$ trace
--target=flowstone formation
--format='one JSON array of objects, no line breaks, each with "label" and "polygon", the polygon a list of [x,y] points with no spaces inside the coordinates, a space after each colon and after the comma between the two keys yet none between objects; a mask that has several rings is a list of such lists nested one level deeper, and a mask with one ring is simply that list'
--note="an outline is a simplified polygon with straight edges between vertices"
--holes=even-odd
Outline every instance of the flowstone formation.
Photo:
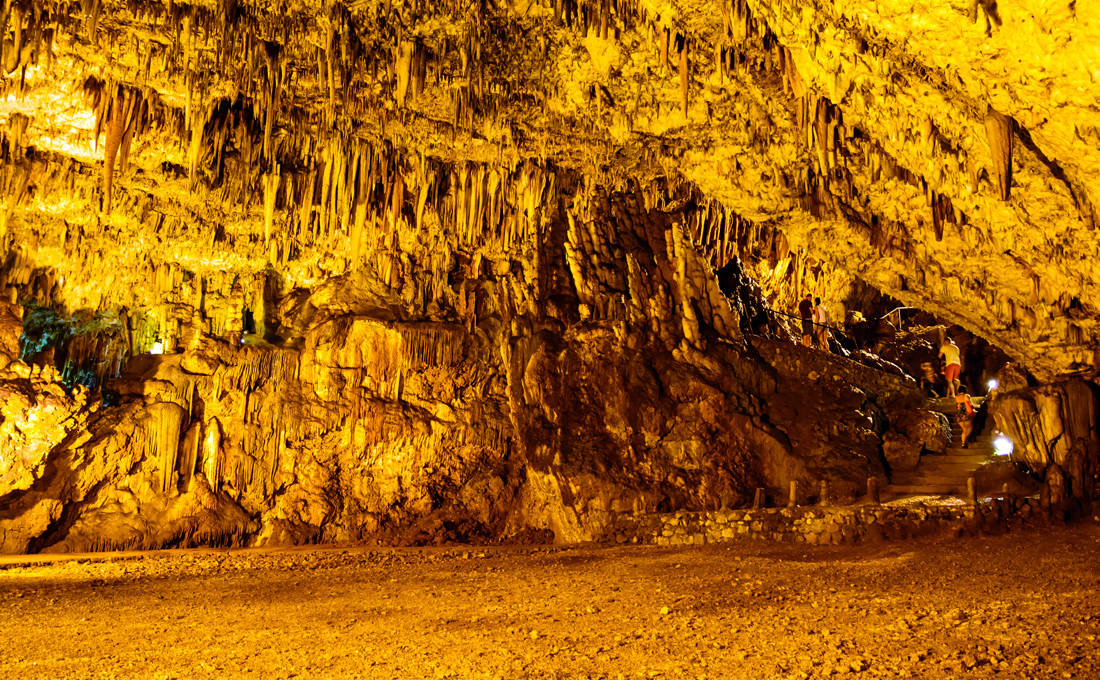
[{"label": "flowstone formation", "polygon": [[[918,402],[913,381],[890,375],[845,379],[815,369],[813,350],[740,334],[739,319],[673,214],[647,207],[639,196],[618,195],[548,202],[559,209],[549,216],[526,258],[464,260],[459,253],[435,297],[426,300],[361,270],[285,295],[266,323],[285,334],[275,344],[255,334],[230,333],[223,339],[190,327],[179,353],[134,356],[106,385],[107,402],[81,412],[80,438],[41,443],[36,465],[52,472],[27,491],[8,494],[7,549],[79,549],[209,543],[332,541],[378,536],[410,541],[490,539],[549,531],[560,542],[598,538],[617,513],[742,505],[757,486],[785,490],[793,479],[809,489],[829,477],[839,498],[856,494],[864,478],[884,475],[877,434],[888,426],[883,413]],[[46,519],[30,513],[37,497],[57,506]],[[602,266],[614,252],[630,263],[624,269]],[[17,460],[8,468],[22,473],[30,465]],[[57,372],[48,388],[61,393]]]},{"label": "flowstone formation", "polygon": [[[857,283],[964,327],[993,344],[1040,382],[1095,378],[1097,235],[1100,7],[1032,0],[996,3],[562,0],[493,2],[219,3],[97,2],[13,2],[1,15],[4,80],[0,286],[15,306],[5,307],[0,382],[7,401],[0,426],[0,541],[5,551],[344,540],[374,537],[408,541],[550,537],[560,541],[599,538],[616,513],[736,507],[762,486],[775,498],[826,479],[841,499],[943,441],[912,380],[795,348],[787,325],[764,300],[785,308],[807,291],[839,300]],[[1023,448],[1046,452],[1059,429],[1017,426],[1012,431]],[[1048,413],[1040,399],[1021,399],[1003,428]],[[1096,466],[1082,463],[1071,495],[1088,499]],[[1075,437],[1095,440],[1095,428],[1074,426]]]}]

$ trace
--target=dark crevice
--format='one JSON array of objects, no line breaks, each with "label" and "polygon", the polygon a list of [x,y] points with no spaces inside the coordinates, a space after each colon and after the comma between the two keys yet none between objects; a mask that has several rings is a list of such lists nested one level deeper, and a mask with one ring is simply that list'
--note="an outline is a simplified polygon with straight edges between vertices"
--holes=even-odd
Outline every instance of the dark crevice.
[{"label": "dark crevice", "polygon": [[1014,126],[1018,137],[1021,141],[1050,172],[1053,176],[1064,184],[1069,192],[1080,217],[1094,231],[1097,227],[1098,219],[1094,208],[1087,197],[1087,191],[1076,182],[1070,179],[1060,164],[1047,156],[1033,139],[1029,131],[1018,122],[1014,120]]}]

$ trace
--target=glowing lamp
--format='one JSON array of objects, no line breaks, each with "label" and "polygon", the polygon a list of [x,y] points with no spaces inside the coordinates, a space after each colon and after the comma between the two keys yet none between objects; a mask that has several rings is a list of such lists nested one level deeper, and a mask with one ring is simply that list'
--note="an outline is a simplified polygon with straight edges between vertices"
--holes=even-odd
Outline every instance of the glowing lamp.
[{"label": "glowing lamp", "polygon": [[150,354],[158,355],[163,354],[163,343],[159,340],[154,342],[150,350]]},{"label": "glowing lamp", "polygon": [[1008,437],[1000,433],[993,441],[994,453],[998,456],[1007,456],[1011,455],[1014,449],[1014,445]]},{"label": "glowing lamp", "polygon": [[990,379],[987,384],[988,391],[992,392],[992,391],[996,390],[999,386],[999,382],[995,379]]}]

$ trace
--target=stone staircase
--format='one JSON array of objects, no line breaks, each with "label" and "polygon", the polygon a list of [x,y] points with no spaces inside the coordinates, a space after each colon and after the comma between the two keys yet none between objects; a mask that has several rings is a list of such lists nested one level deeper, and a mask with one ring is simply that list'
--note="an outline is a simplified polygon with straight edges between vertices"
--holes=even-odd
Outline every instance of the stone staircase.
[{"label": "stone staircase", "polygon": [[[946,414],[951,421],[952,439],[944,455],[930,454],[922,456],[916,469],[895,472],[886,490],[895,495],[958,495],[967,493],[967,481],[979,467],[993,459],[994,453],[991,428],[987,426],[985,433],[973,433],[967,448],[962,448],[961,437],[961,427],[954,421],[955,403],[952,398],[944,398],[933,402],[929,409]],[[981,404],[981,398],[974,398],[975,407]]]}]

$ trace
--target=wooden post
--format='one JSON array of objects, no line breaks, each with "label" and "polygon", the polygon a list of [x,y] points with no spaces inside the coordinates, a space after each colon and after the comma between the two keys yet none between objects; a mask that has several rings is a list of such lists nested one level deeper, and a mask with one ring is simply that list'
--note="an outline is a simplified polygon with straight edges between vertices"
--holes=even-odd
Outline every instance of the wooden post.
[{"label": "wooden post", "polygon": [[968,499],[971,504],[976,504],[977,502],[976,480],[973,476],[969,476],[967,480],[967,491]]},{"label": "wooden post", "polygon": [[764,489],[762,488],[756,488],[753,506],[754,509],[759,509],[764,507],[765,502]]},{"label": "wooden post", "polygon": [[789,486],[788,508],[793,508],[797,506],[798,502],[798,482],[795,480],[791,480]]},{"label": "wooden post", "polygon": [[867,491],[869,502],[876,505],[880,504],[880,498],[878,484],[878,479],[875,477],[869,477],[867,481]]},{"label": "wooden post", "polygon": [[828,481],[823,479],[819,484],[819,504],[823,506],[827,505],[828,503],[829,486]]}]

